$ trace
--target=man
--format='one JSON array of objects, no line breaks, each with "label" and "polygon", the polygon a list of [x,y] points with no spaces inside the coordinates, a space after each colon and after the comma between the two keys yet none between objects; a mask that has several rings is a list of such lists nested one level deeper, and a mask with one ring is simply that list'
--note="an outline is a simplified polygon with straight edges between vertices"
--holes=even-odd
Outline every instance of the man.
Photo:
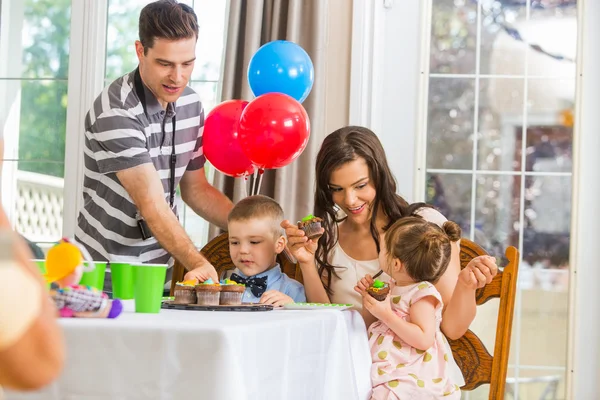
[{"label": "man", "polygon": [[137,69],[113,82],[99,95],[87,115],[85,123],[85,141],[84,206],[79,215],[76,239],[86,247],[94,259],[151,263],[167,263],[171,256],[180,261],[189,271],[185,279],[195,278],[201,281],[208,279],[218,280],[215,269],[197,250],[178,221],[177,207],[174,203],[176,187],[180,187],[182,199],[200,216],[223,228],[227,226],[227,216],[232,206],[231,201],[207,182],[204,170],[205,159],[202,149],[202,129],[204,122],[204,110],[197,94],[187,85],[193,70],[198,32],[197,16],[190,7],[172,0],[159,0],[144,7],[139,17],[139,39],[135,44],[139,65]]}]

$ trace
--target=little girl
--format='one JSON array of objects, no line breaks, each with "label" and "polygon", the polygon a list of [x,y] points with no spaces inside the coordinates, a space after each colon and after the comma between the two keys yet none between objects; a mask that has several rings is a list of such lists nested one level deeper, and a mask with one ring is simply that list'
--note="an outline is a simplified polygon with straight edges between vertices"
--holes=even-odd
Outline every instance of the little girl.
[{"label": "little girl", "polygon": [[440,329],[443,305],[441,296],[433,284],[443,275],[449,263],[451,254],[451,242],[458,241],[462,232],[456,223],[447,220],[442,228],[419,217],[406,217],[399,220],[388,229],[381,243],[379,259],[382,270],[392,277],[389,294],[385,300],[379,302],[365,291],[374,282],[370,276],[363,277],[355,289],[362,294],[364,307],[378,320],[369,327],[369,343],[372,355],[371,375],[373,387],[372,399],[460,399],[460,388],[449,378],[448,360],[452,355],[446,353],[445,338]]}]

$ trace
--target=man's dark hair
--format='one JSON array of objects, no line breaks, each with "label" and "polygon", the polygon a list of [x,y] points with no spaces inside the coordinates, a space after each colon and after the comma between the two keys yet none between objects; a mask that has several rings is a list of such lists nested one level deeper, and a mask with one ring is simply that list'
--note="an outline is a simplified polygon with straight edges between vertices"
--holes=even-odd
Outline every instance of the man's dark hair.
[{"label": "man's dark hair", "polygon": [[180,3],[175,0],[160,0],[149,4],[142,9],[139,20],[139,37],[144,49],[144,54],[146,54],[148,49],[153,47],[155,38],[171,40],[189,39],[193,37],[198,38],[198,24],[197,17],[194,11],[190,6]]}]

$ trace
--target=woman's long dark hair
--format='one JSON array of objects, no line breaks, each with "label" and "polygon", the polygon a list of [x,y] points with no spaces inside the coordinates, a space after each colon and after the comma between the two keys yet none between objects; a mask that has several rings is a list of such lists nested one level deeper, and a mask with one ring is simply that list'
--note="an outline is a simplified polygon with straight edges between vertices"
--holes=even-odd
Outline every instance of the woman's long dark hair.
[{"label": "woman's long dark hair", "polygon": [[330,252],[336,244],[339,236],[337,224],[343,221],[347,217],[339,218],[336,212],[329,185],[332,172],[349,162],[362,158],[368,165],[370,177],[374,185],[376,193],[371,212],[370,230],[378,252],[380,251],[379,234],[376,223],[380,206],[388,220],[384,231],[400,218],[411,215],[420,208],[429,206],[424,203],[418,203],[410,204],[396,193],[397,187],[395,179],[390,170],[384,150],[377,136],[369,129],[358,126],[348,126],[337,130],[327,136],[322,143],[316,162],[316,182],[314,215],[323,218],[322,224],[325,231],[319,240],[319,245],[316,255],[316,260],[319,271],[319,275],[325,278],[324,286],[328,294],[332,294],[331,284],[332,276],[338,276],[334,268],[340,268],[329,263]]}]

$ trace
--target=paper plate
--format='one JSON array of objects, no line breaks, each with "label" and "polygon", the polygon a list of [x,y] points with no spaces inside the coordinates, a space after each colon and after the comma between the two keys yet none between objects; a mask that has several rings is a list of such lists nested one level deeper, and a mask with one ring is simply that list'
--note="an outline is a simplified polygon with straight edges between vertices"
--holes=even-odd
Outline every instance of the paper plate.
[{"label": "paper plate", "polygon": [[290,303],[283,306],[284,309],[295,310],[346,310],[354,306],[351,304],[340,304],[318,303]]}]

